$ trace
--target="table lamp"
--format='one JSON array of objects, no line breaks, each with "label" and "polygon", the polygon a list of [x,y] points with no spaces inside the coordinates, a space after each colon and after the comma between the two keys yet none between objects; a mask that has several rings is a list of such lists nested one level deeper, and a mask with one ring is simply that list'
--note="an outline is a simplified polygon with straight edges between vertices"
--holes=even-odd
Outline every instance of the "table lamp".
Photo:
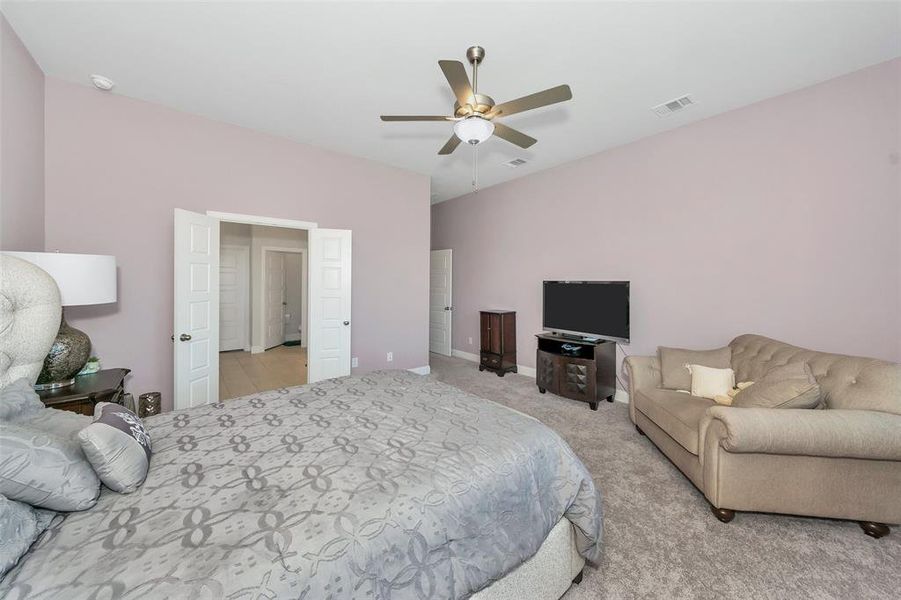
[{"label": "table lamp", "polygon": [[36,390],[54,389],[74,384],[76,374],[81,371],[90,356],[91,350],[91,339],[83,332],[70,326],[65,319],[65,307],[113,303],[117,301],[116,262],[115,256],[42,252],[3,252],[8,255],[33,263],[51,275],[56,282],[60,292],[63,309],[59,331],[35,385]]}]

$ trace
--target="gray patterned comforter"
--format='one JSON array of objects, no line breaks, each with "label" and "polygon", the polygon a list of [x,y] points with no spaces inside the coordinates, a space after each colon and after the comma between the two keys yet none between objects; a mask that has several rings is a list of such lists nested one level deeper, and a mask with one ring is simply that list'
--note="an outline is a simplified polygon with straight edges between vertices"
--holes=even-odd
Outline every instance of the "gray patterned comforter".
[{"label": "gray patterned comforter", "polygon": [[425,377],[395,370],[333,380],[162,415],[146,420],[155,450],[147,480],[137,492],[126,496],[105,490],[95,508],[59,519],[0,584],[0,595],[17,599],[83,598],[374,599],[466,598],[506,574],[533,555],[557,521],[564,515],[574,524],[579,552],[590,561],[599,558],[602,532],[601,498],[583,464],[557,434],[532,418]]}]

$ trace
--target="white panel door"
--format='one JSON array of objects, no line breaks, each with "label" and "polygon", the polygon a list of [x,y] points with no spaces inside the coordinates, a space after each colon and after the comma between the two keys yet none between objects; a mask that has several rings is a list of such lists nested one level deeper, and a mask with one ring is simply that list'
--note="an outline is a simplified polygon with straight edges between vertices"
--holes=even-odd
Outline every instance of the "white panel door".
[{"label": "white panel door", "polygon": [[285,340],[284,329],[286,305],[285,272],[284,256],[281,252],[271,251],[265,251],[265,271],[264,304],[266,309],[264,324],[264,348],[268,349],[283,344]]},{"label": "white panel door", "polygon": [[309,254],[308,275],[309,303],[308,382],[350,375],[351,368],[351,230],[311,229],[309,233]]},{"label": "white panel door", "polygon": [[242,350],[249,347],[248,333],[249,311],[249,248],[241,246],[223,245],[220,251],[219,284],[220,294],[220,312],[219,351]]},{"label": "white panel door", "polygon": [[431,251],[430,274],[429,337],[430,351],[451,357],[452,297],[452,249]]},{"label": "white panel door", "polygon": [[218,401],[219,271],[219,221],[211,217],[175,208],[174,289],[174,364],[175,374],[174,409],[187,408]]}]

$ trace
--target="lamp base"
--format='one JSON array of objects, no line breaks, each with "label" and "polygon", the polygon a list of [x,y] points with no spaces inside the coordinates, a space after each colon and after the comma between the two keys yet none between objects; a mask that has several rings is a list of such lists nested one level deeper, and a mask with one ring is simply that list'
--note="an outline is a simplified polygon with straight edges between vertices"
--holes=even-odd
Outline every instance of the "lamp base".
[{"label": "lamp base", "polygon": [[35,384],[32,388],[36,391],[44,391],[57,389],[67,387],[75,384],[75,379],[74,377],[68,380],[64,381],[52,382],[40,384]]},{"label": "lamp base", "polygon": [[70,326],[65,319],[65,312],[63,311],[59,330],[50,351],[45,359],[41,372],[34,387],[37,390],[54,389],[71,385],[75,382],[74,376],[81,371],[90,356],[91,346],[90,338],[83,332]]}]

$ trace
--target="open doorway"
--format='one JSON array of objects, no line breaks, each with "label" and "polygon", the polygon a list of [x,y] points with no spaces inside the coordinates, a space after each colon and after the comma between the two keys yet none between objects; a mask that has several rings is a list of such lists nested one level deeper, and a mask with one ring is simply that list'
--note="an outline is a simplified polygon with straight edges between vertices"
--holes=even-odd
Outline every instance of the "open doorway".
[{"label": "open doorway", "polygon": [[[289,340],[289,330],[281,347],[290,341],[301,341],[297,353],[305,356],[306,373],[303,380],[309,383],[349,375],[351,371],[352,295],[352,230],[318,228],[316,223],[278,218],[209,211],[205,214],[175,208],[174,213],[174,311],[173,327],[174,407],[181,409],[220,401],[220,382],[226,381],[227,395],[233,396],[240,387],[236,384],[233,389],[225,369],[220,378],[220,226],[224,223],[251,225],[249,283],[250,331],[241,339],[240,326],[246,329],[248,321],[239,321],[241,301],[232,302],[235,310],[232,320],[237,330],[227,333],[246,364],[251,357],[278,363],[275,352],[268,355],[264,333],[265,313],[255,309],[262,301],[261,289],[264,269],[252,267],[267,244],[282,252],[300,248],[306,268],[306,290],[302,292],[301,319],[300,340]],[[305,232],[308,247],[277,242],[255,244],[254,230],[256,226]],[[274,384],[257,384],[248,393],[273,385],[277,388],[294,383],[278,376],[291,371],[292,377],[298,374],[291,364],[262,365],[275,373]],[[232,289],[240,289],[239,264],[236,258],[231,264],[235,271]],[[241,366],[244,372],[262,370],[252,362]],[[236,245],[233,238],[226,236],[226,245]],[[250,350],[245,346],[250,338]],[[301,366],[295,357],[294,365]]]},{"label": "open doorway", "polygon": [[219,400],[225,400],[265,391],[306,384],[308,380],[307,363],[308,282],[307,277],[308,235],[307,230],[222,221],[220,225],[219,312]]}]

